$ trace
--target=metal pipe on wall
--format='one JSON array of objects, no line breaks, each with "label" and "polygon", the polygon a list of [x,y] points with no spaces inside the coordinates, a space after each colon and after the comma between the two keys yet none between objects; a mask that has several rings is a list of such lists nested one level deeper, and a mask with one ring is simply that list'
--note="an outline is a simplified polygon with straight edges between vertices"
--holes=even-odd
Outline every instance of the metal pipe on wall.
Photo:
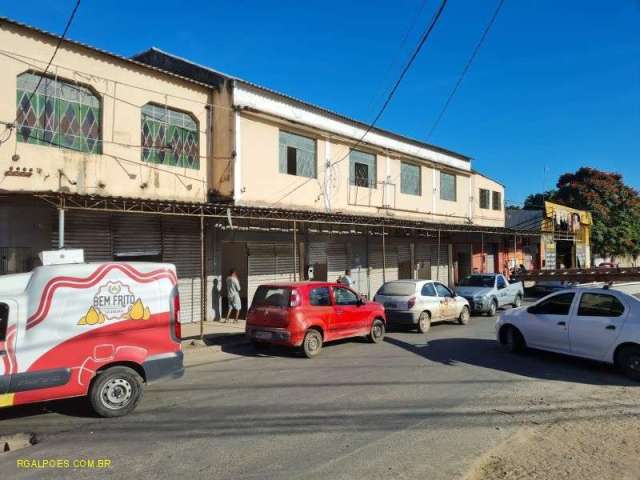
[{"label": "metal pipe on wall", "polygon": [[481,233],[481,266],[480,270],[483,274],[485,271],[485,263],[484,244],[484,235],[485,234]]},{"label": "metal pipe on wall", "polygon": [[58,248],[63,250],[65,241],[65,212],[64,208],[59,208],[58,213]]},{"label": "metal pipe on wall", "polygon": [[204,215],[200,215],[200,273],[201,301],[200,330],[200,339],[203,340],[204,334],[204,322],[206,315],[206,291],[205,248],[205,238]]},{"label": "metal pipe on wall", "polygon": [[295,220],[293,222],[293,253],[294,263],[293,267],[294,273],[293,277],[294,276],[293,280],[297,282],[297,262],[298,264],[297,257],[297,224]]},{"label": "metal pipe on wall", "polygon": [[387,282],[386,281],[386,256],[385,235],[385,229],[383,224],[382,226],[382,253],[383,267],[382,271],[383,277],[383,283]]}]

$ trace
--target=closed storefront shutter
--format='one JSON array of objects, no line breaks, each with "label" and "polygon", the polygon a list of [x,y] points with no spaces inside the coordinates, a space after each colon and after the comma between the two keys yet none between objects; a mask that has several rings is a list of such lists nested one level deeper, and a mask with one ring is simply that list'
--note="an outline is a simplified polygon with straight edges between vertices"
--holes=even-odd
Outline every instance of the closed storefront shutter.
[{"label": "closed storefront shutter", "polygon": [[349,268],[349,263],[347,255],[347,244],[346,240],[333,240],[328,243],[327,250],[327,257],[328,269],[327,280],[333,282],[334,282],[345,273],[345,269]]},{"label": "closed storefront shutter", "polygon": [[431,255],[432,245],[424,242],[417,242],[415,246],[415,266],[417,274],[417,278],[423,280],[428,280],[433,278],[431,274]]},{"label": "closed storefront shutter", "polygon": [[369,277],[370,297],[373,298],[383,283],[383,272],[382,263],[383,265],[382,247],[379,243],[377,237],[369,244]]},{"label": "closed storefront shutter", "polygon": [[[72,249],[84,249],[84,258],[86,262],[95,262],[112,261],[113,257],[111,225],[111,218],[110,214],[97,212],[89,212],[74,210],[67,210],[65,213],[65,229],[64,240],[65,248]],[[57,221],[54,225],[54,229],[52,237],[52,249],[58,249],[58,240]]]},{"label": "closed storefront shutter", "polygon": [[248,254],[248,284],[247,299],[250,306],[257,288],[262,284],[275,282],[277,278],[276,270],[277,266],[276,252],[275,245],[268,243],[252,242],[248,242],[247,246]]},{"label": "closed storefront shutter", "polygon": [[160,217],[147,215],[131,214],[129,215],[115,215],[112,217],[113,251],[114,258],[121,259],[134,258],[138,260],[145,260],[154,261],[159,260],[162,252],[162,226]]},{"label": "closed storefront shutter", "polygon": [[[293,282],[295,279],[296,265],[294,265],[294,260],[293,244],[275,244],[276,258],[276,281],[281,282]],[[295,260],[300,261],[297,258]]]},{"label": "closed storefront shutter", "polygon": [[178,278],[178,289],[180,296],[181,307],[180,312],[180,322],[187,323],[200,321],[201,310],[200,265],[200,230],[199,219],[163,218],[161,226],[162,232],[162,261],[175,264]]},{"label": "closed storefront shutter", "polygon": [[385,280],[387,281],[397,280],[399,271],[398,266],[399,259],[398,252],[398,247],[397,243],[391,241],[387,241],[385,246],[386,248],[385,275],[386,276]]},{"label": "closed storefront shutter", "polygon": [[369,295],[369,281],[368,276],[366,248],[366,240],[363,238],[355,238],[350,243],[350,256],[349,254],[350,267],[352,272],[351,276],[354,281],[354,289],[360,293],[363,294]]},{"label": "closed storefront shutter", "polygon": [[397,241],[398,263],[398,279],[412,279],[412,274],[410,247],[409,242],[404,240]]},{"label": "closed storefront shutter", "polygon": [[321,241],[313,241],[308,244],[308,264],[314,267],[314,280],[324,281],[328,281],[327,270],[327,242]]},{"label": "closed storefront shutter", "polygon": [[449,281],[449,249],[447,244],[440,244],[440,250],[438,255],[438,245],[434,243],[431,247],[432,256],[431,259],[431,278],[439,281],[445,285],[448,285]]}]

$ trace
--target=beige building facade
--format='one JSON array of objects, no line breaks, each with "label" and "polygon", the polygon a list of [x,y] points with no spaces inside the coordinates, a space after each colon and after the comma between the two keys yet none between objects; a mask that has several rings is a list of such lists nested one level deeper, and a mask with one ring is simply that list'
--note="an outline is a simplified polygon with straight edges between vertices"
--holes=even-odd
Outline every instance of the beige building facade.
[{"label": "beige building facade", "polygon": [[[72,42],[63,42],[47,72],[43,74],[57,44],[55,37],[6,20],[0,20],[0,113],[0,172],[0,191],[54,192],[146,198],[157,200],[206,201],[211,154],[212,96],[208,86],[183,77]],[[153,129],[164,129],[164,135],[153,138]]]},{"label": "beige building facade", "polygon": [[176,264],[181,298],[181,322],[218,317],[224,313],[224,275],[231,267],[239,273],[245,310],[260,283],[308,278],[333,280],[351,268],[357,291],[372,297],[383,282],[399,278],[432,278],[453,286],[457,278],[471,271],[476,242],[483,254],[492,237],[504,234],[504,186],[474,170],[470,157],[369,125],[153,48],[130,59],[66,39],[46,69],[60,37],[11,20],[0,19],[0,220],[0,273],[24,272],[37,264],[37,252],[47,248],[83,248],[87,261],[162,261]]}]

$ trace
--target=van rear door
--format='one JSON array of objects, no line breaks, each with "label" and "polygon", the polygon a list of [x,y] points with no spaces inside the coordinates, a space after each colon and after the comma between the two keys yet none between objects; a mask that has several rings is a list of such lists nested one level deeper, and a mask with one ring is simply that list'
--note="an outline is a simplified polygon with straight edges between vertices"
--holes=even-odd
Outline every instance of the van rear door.
[{"label": "van rear door", "polygon": [[[9,386],[15,363],[15,346],[17,318],[17,304],[13,301],[0,299],[0,395],[7,393]],[[3,406],[3,398],[0,396],[0,407]]]}]

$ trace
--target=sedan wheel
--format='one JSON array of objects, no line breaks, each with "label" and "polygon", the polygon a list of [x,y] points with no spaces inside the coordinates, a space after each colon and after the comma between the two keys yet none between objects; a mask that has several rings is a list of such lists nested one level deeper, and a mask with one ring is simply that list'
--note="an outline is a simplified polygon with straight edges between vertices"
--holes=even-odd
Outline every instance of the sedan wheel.
[{"label": "sedan wheel", "polygon": [[515,353],[519,352],[523,350],[525,346],[525,342],[523,337],[521,333],[516,328],[511,326],[507,326],[505,331],[503,344],[509,352]]},{"label": "sedan wheel", "polygon": [[512,304],[514,308],[517,308],[521,306],[522,302],[522,297],[519,295],[518,294],[515,298],[514,303]]},{"label": "sedan wheel", "polygon": [[420,333],[426,333],[429,331],[431,324],[431,317],[429,313],[427,312],[422,312],[419,317],[418,322],[418,329]]},{"label": "sedan wheel", "polygon": [[640,381],[640,347],[625,347],[620,353],[618,357],[620,366],[629,378]]},{"label": "sedan wheel", "polygon": [[466,325],[469,323],[470,317],[470,313],[469,308],[465,305],[462,310],[458,319],[458,322],[462,325]]}]

